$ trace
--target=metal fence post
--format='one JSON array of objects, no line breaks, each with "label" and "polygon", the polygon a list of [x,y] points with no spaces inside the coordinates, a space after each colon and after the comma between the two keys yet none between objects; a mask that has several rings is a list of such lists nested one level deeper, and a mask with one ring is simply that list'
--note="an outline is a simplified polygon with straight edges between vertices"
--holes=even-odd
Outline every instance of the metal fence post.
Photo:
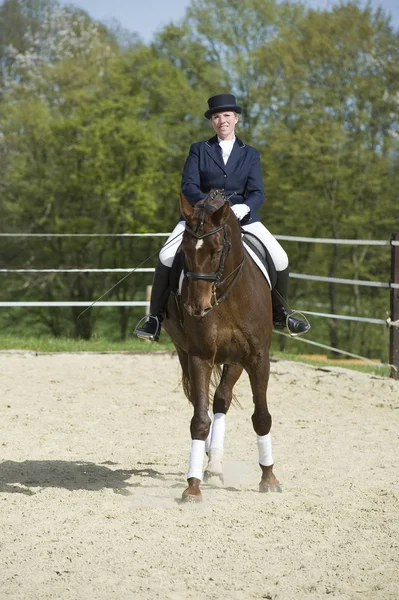
[{"label": "metal fence post", "polygon": [[[391,371],[391,377],[395,379],[399,379],[399,326],[390,326],[390,338],[389,361],[392,366]],[[391,245],[391,284],[399,284],[399,245]],[[399,289],[391,287],[390,299],[391,301],[391,320],[393,323],[399,321]],[[399,241],[399,233],[393,233],[390,241]]]}]

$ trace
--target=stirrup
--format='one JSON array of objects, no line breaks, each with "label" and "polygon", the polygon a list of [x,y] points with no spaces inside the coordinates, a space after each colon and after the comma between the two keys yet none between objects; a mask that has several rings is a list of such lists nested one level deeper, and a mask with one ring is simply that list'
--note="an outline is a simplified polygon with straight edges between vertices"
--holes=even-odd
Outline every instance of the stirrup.
[{"label": "stirrup", "polygon": [[[311,325],[305,315],[299,311],[295,310],[291,310],[288,314],[287,312],[286,321],[286,328],[288,332],[291,337],[299,337],[303,335],[308,332],[311,328]],[[304,331],[296,333],[290,330],[289,325],[288,327],[289,318],[294,316],[295,315],[300,315],[301,318],[296,320],[303,322],[306,327]]]},{"label": "stirrup", "polygon": [[[139,339],[150,341],[158,341],[159,339],[161,328],[161,323],[158,317],[150,314],[148,314],[141,318],[137,324],[133,332]],[[146,323],[150,323],[150,318],[156,322],[156,327],[155,332],[151,333],[144,331],[141,327],[143,322],[145,321],[144,327]]]}]

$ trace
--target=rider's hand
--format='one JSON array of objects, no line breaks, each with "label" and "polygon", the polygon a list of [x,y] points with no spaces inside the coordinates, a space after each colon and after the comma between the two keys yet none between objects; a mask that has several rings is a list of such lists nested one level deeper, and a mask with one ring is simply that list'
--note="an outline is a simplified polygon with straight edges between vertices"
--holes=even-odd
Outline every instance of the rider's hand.
[{"label": "rider's hand", "polygon": [[231,205],[231,209],[239,220],[241,221],[250,211],[250,210],[249,206],[243,203],[239,204]]}]

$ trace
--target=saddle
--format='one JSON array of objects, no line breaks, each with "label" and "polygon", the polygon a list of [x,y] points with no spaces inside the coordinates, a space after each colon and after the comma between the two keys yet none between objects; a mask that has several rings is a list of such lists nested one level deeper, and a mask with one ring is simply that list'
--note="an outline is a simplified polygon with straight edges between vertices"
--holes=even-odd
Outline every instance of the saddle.
[{"label": "saddle", "polygon": [[[275,267],[269,252],[259,239],[254,235],[247,232],[243,232],[243,242],[247,252],[263,274],[271,289],[275,287],[277,279],[277,275]],[[184,257],[181,248],[179,247],[175,256],[171,271],[170,280],[170,289],[173,294],[179,294],[184,271]]]}]

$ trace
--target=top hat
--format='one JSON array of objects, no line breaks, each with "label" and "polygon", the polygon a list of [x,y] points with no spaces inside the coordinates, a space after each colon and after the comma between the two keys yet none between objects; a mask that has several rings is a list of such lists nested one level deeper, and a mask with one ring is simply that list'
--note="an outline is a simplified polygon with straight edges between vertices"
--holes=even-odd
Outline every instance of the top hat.
[{"label": "top hat", "polygon": [[212,97],[208,99],[208,104],[209,108],[204,114],[205,118],[209,119],[214,113],[225,111],[231,111],[240,114],[242,113],[242,108],[236,104],[236,100],[234,95],[230,94],[219,94]]}]

